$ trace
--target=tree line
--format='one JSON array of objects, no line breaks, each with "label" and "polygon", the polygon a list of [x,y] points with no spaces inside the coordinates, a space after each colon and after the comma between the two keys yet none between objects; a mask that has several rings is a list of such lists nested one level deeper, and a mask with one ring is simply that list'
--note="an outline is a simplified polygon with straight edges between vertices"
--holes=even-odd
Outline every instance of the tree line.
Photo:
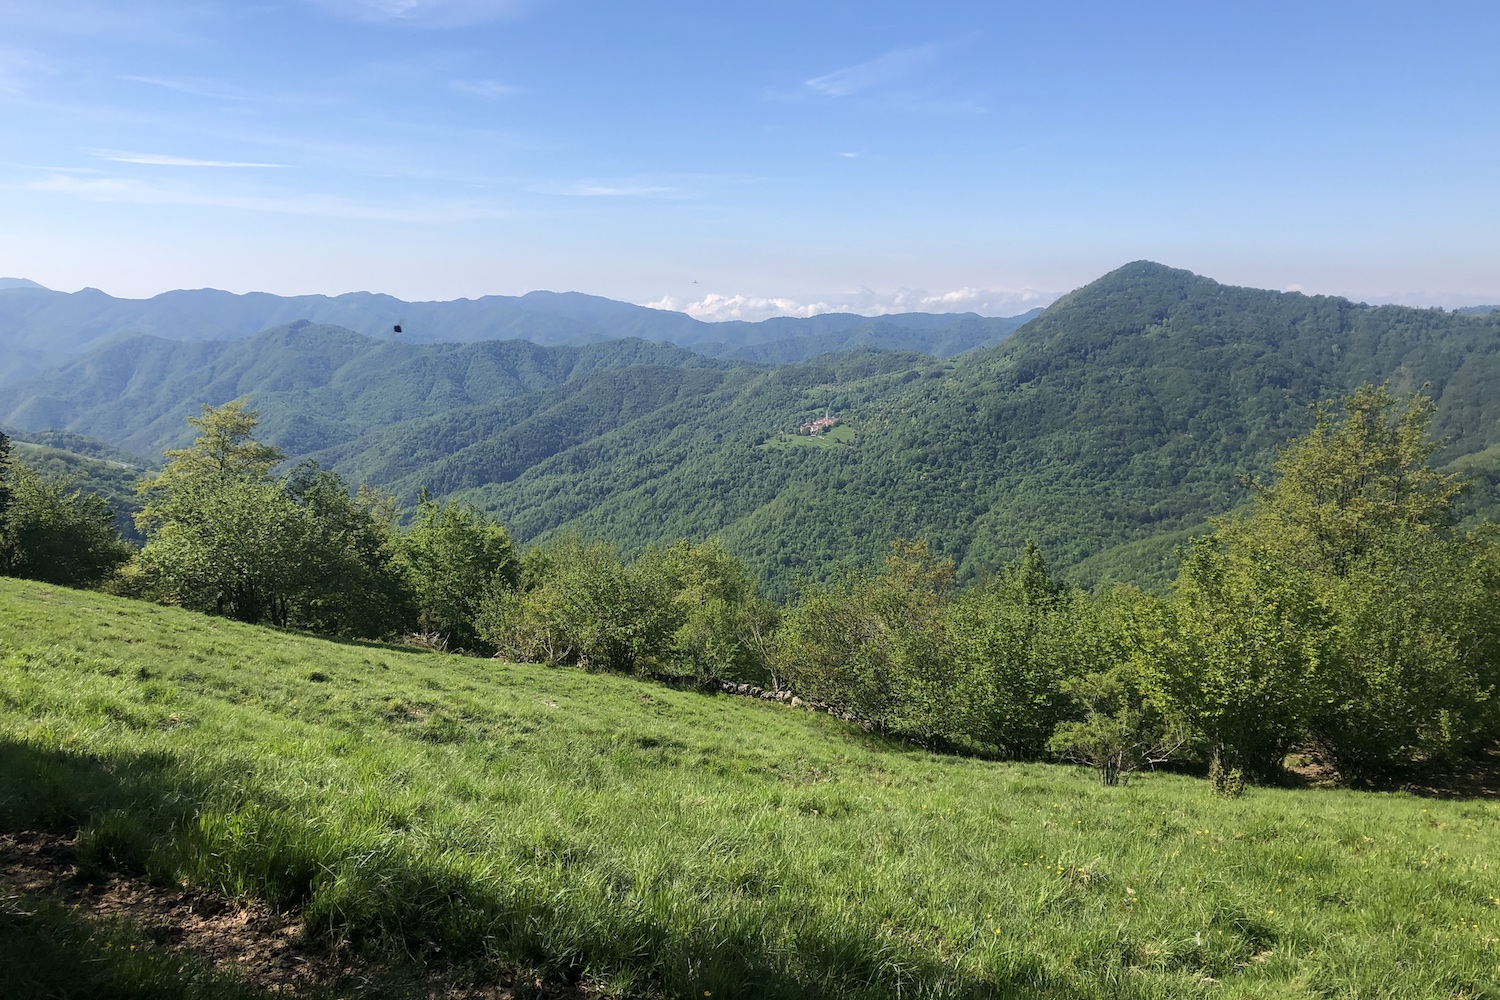
[{"label": "tree line", "polygon": [[13,465],[0,437],[0,571],[107,590],[239,619],[350,637],[398,639],[509,659],[704,682],[724,678],[790,691],[872,729],[939,750],[1021,759],[1059,757],[1093,766],[1107,784],[1173,758],[1206,763],[1215,788],[1232,794],[1249,782],[1275,781],[1293,747],[1316,748],[1348,776],[1466,755],[1500,736],[1500,716],[1492,703],[1500,677],[1500,550],[1492,525],[1461,531],[1455,522],[1462,481],[1431,468],[1433,402],[1368,385],[1316,409],[1314,430],[1282,450],[1270,481],[1247,480],[1253,501],[1189,545],[1171,591],[1158,595],[1123,586],[1091,593],[1058,583],[1036,544],[993,577],[959,588],[952,560],[935,557],[923,541],[897,541],[883,566],[808,585],[784,606],[767,601],[743,566],[715,541],[652,547],[629,562],[611,545],[568,535],[519,552],[504,527],[469,505],[423,498],[405,529],[392,498],[309,464],[276,475],[282,454],[255,439],[256,415],[240,400],[191,419],[199,437],[140,485],[142,547],[136,551],[114,536],[107,505]]}]

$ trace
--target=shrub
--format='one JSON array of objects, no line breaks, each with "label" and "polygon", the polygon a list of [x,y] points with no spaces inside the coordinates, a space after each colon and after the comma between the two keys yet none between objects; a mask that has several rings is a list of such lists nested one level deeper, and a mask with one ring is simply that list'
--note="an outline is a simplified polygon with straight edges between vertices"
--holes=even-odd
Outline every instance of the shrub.
[{"label": "shrub", "polygon": [[133,549],[116,534],[114,514],[106,500],[77,491],[67,482],[46,479],[24,466],[14,465],[7,476],[0,467],[0,488],[5,491],[6,508],[0,515],[0,574],[74,587],[96,586],[130,558]]}]

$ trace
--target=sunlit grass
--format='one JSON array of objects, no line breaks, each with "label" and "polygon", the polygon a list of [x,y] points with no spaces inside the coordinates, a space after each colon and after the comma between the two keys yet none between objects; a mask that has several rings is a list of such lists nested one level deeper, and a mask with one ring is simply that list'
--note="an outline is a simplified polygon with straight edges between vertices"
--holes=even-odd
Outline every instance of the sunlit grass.
[{"label": "sunlit grass", "polygon": [[365,947],[456,955],[487,968],[527,968],[619,993],[681,996],[1500,997],[1500,808],[1483,802],[1437,802],[1399,794],[1251,789],[1242,800],[1213,799],[1201,780],[1149,774],[1126,788],[1106,789],[1072,768],[948,759],[883,742],[832,718],[761,702],[679,691],[614,677],[311,639],[96,595],[0,580],[0,824],[84,831],[84,855],[300,908],[312,930]]},{"label": "sunlit grass", "polygon": [[763,450],[782,450],[801,447],[806,448],[833,448],[841,446],[852,446],[857,440],[857,433],[853,427],[847,424],[840,424],[819,435],[782,433],[771,438],[757,447]]}]

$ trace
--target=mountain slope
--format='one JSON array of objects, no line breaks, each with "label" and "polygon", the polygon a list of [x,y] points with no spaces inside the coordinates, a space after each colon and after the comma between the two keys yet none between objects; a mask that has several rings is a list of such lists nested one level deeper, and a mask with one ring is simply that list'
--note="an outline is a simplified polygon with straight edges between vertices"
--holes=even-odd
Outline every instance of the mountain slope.
[{"label": "mountain slope", "polygon": [[[1001,344],[942,361],[923,354],[858,349],[773,368],[705,359],[675,348],[632,341],[549,349],[530,344],[415,345],[372,341],[343,331],[301,325],[235,344],[176,345],[147,340],[103,349],[47,379],[22,385],[24,400],[3,420],[29,428],[55,422],[143,453],[186,436],[183,419],[211,387],[216,402],[247,392],[266,415],[266,436],[296,457],[314,457],[351,478],[387,486],[409,504],[423,488],[469,499],[500,515],[523,542],[571,529],[615,540],[630,552],[662,540],[718,534],[781,594],[800,577],[879,557],[893,537],[925,537],[975,577],[1009,561],[1030,537],[1073,579],[1163,583],[1175,566],[1174,545],[1247,498],[1235,474],[1267,471],[1278,445],[1308,428],[1310,404],[1368,381],[1390,381],[1399,392],[1429,386],[1439,405],[1436,430],[1451,440],[1438,459],[1477,476],[1476,505],[1492,505],[1500,467],[1500,316],[1360,305],[1340,299],[1242,288],[1139,261],[1066,296]],[[836,435],[814,438],[789,433],[827,411],[841,418]]]},{"label": "mountain slope", "polygon": [[[803,373],[808,383],[796,404],[804,412],[832,405],[858,436],[853,444],[830,448],[768,447],[769,417],[755,392],[704,422],[622,429],[543,463],[515,480],[468,492],[516,525],[525,538],[571,527],[639,546],[662,535],[719,532],[761,572],[774,576],[821,571],[830,560],[874,558],[892,537],[922,535],[961,561],[967,574],[981,574],[1011,559],[1027,537],[1036,538],[1065,568],[1093,557],[1085,579],[1120,577],[1159,583],[1173,566],[1171,550],[1140,545],[1155,536],[1184,533],[1247,499],[1234,475],[1267,470],[1278,445],[1308,427],[1307,405],[1368,380],[1390,380],[1402,392],[1429,384],[1439,403],[1438,432],[1453,439],[1440,461],[1480,455],[1500,439],[1500,317],[1356,305],[1343,300],[1234,288],[1155,264],[1123,267],[1059,302],[1000,347],[910,372],[865,397],[803,365],[776,374]],[[1099,558],[1117,547],[1120,559]]]},{"label": "mountain slope", "polygon": [[[917,352],[944,359],[979,347],[994,346],[1042,312],[1041,308],[1014,317],[988,318],[970,314],[958,316],[925,316],[917,314],[872,319],[847,327],[816,333],[796,332],[788,336],[774,337],[781,321],[769,320],[759,324],[717,324],[728,329],[729,339],[713,342],[701,340],[683,342],[696,351],[710,356],[775,364],[797,363],[824,354],[863,348]],[[931,320],[930,326],[919,324],[917,320]],[[760,339],[769,335],[775,339]]]},{"label": "mountain slope", "polygon": [[293,456],[330,447],[378,427],[476,404],[521,396],[597,372],[640,365],[669,368],[725,368],[731,363],[710,360],[670,345],[625,340],[574,347],[546,347],[525,341],[424,345],[374,340],[347,330],[298,322],[242,340],[184,343],[143,336],[113,342],[53,372],[9,388],[10,408],[0,414],[0,420],[30,431],[56,426],[97,437],[141,454],[156,454],[191,437],[184,418],[197,413],[202,402],[214,405],[248,394],[262,411],[265,435]]}]

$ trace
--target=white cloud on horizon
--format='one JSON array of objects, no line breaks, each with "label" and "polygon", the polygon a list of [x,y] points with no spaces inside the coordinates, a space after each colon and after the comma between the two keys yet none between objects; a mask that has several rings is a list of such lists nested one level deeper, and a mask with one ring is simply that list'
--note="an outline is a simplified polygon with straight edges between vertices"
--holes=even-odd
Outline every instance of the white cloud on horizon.
[{"label": "white cloud on horizon", "polygon": [[739,294],[731,295],[710,292],[697,299],[681,298],[668,295],[642,304],[649,308],[681,312],[707,322],[756,321],[783,316],[804,318],[828,313],[845,312],[874,317],[914,312],[957,313],[973,312],[986,316],[1011,316],[1049,304],[1061,294],[1035,290],[1005,291],[963,288],[943,293],[932,293],[918,289],[903,289],[890,293],[878,293],[868,289],[852,294],[821,296],[808,302],[786,297],[763,297]]}]

